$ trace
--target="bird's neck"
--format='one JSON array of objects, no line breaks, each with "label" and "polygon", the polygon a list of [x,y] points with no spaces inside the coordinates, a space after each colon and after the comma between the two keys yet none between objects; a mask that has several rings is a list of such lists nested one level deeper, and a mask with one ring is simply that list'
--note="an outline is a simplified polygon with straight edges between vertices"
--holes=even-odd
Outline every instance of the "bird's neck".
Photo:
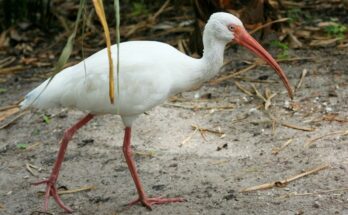
[{"label": "bird's neck", "polygon": [[204,48],[203,52],[203,56],[201,59],[203,69],[202,70],[202,76],[204,76],[205,80],[205,81],[209,80],[215,76],[219,71],[223,63],[224,54],[225,42],[217,40],[216,39],[212,37],[206,31],[204,32],[203,41]]},{"label": "bird's neck", "polygon": [[211,79],[218,73],[220,69],[223,64],[224,48],[226,44],[223,42],[210,37],[210,35],[205,32],[203,39],[204,48],[204,52],[203,57],[199,59],[195,59],[191,62],[190,66],[184,67],[186,68],[176,74],[176,79],[178,79],[173,86],[172,93],[173,94],[189,90],[194,90],[198,88],[205,82]]}]

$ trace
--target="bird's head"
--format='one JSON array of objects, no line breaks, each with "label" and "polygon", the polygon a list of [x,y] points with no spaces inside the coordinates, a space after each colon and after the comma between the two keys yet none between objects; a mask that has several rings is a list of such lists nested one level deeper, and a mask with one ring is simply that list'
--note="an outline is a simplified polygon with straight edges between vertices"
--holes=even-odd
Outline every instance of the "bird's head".
[{"label": "bird's head", "polygon": [[279,76],[284,84],[288,92],[289,97],[293,98],[293,92],[291,88],[290,84],[285,74],[281,68],[271,55],[267,51],[247,32],[242,23],[240,19],[233,15],[228,13],[222,12],[218,12],[211,15],[208,21],[205,29],[217,40],[222,41],[227,44],[228,42],[235,41],[236,43],[245,47],[267,62],[275,71]]}]

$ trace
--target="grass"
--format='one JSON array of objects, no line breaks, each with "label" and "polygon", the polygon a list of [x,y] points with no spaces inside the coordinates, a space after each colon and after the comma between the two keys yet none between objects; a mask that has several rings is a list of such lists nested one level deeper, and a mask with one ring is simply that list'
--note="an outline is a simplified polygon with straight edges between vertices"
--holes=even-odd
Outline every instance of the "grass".
[{"label": "grass", "polygon": [[29,145],[24,143],[20,143],[15,146],[19,149],[26,149],[28,146]]},{"label": "grass", "polygon": [[280,59],[285,59],[289,58],[289,48],[288,44],[282,42],[278,40],[275,40],[271,41],[271,46],[280,49],[280,52],[277,54],[277,58]]},{"label": "grass", "polygon": [[146,15],[149,13],[148,9],[147,9],[145,4],[142,2],[133,2],[132,7],[132,11],[131,15],[133,16]]},{"label": "grass", "polygon": [[43,121],[47,124],[49,124],[51,120],[51,118],[47,115],[43,115]]},{"label": "grass", "polygon": [[287,17],[289,18],[289,22],[292,23],[300,20],[302,12],[300,8],[291,8],[293,9],[289,9],[287,12]]},{"label": "grass", "polygon": [[344,25],[343,24],[334,22],[332,25],[329,25],[324,27],[324,31],[330,36],[336,38],[342,38],[342,40],[345,36],[346,31],[347,33],[347,27]]}]

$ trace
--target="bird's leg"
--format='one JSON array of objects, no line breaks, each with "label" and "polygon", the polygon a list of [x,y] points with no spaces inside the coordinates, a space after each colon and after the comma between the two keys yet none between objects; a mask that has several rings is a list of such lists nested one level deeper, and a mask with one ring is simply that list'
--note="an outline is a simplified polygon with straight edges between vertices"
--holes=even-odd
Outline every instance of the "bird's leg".
[{"label": "bird's leg", "polygon": [[125,131],[124,141],[123,148],[123,152],[129,169],[137,190],[139,197],[135,200],[128,204],[131,206],[137,203],[141,203],[146,207],[151,210],[151,206],[155,204],[161,204],[175,202],[181,202],[185,200],[182,198],[160,198],[162,197],[151,198],[147,197],[144,190],[137,172],[136,166],[134,160],[132,159],[131,142],[131,128],[126,126]]},{"label": "bird's leg", "polygon": [[44,206],[44,210],[47,211],[48,209],[48,201],[50,196],[52,196],[58,205],[62,208],[67,212],[72,212],[72,209],[64,205],[58,194],[57,188],[55,186],[64,157],[65,152],[68,144],[75,132],[90,121],[94,116],[92,114],[88,114],[71,127],[64,132],[64,135],[60,143],[60,146],[57,157],[50,176],[48,179],[34,183],[32,185],[46,184],[45,199]]}]

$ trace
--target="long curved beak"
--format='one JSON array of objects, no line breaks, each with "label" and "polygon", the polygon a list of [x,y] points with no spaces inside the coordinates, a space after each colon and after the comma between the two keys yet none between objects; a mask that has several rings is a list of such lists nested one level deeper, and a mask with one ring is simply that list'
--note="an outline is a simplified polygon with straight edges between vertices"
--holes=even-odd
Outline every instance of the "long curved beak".
[{"label": "long curved beak", "polygon": [[293,100],[293,92],[289,82],[285,74],[279,65],[271,55],[253,38],[243,27],[237,26],[234,29],[234,31],[235,41],[239,44],[249,49],[250,50],[262,59],[264,60],[273,68],[280,78],[285,86],[288,92],[289,97]]}]

